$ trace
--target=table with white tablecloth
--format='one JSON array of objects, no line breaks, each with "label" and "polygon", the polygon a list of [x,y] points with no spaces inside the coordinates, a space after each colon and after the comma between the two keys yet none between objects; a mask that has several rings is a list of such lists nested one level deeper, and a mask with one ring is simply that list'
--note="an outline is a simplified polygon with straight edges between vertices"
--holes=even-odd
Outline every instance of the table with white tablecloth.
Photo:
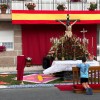
[{"label": "table with white tablecloth", "polygon": [[[67,71],[72,71],[72,67],[76,67],[76,65],[82,63],[82,60],[66,60],[64,61],[53,61],[52,65],[50,65],[52,66],[48,68],[43,71],[44,74],[50,74],[58,72]],[[92,61],[87,61],[86,63],[90,64],[90,66],[99,66],[99,62],[94,60]]]}]

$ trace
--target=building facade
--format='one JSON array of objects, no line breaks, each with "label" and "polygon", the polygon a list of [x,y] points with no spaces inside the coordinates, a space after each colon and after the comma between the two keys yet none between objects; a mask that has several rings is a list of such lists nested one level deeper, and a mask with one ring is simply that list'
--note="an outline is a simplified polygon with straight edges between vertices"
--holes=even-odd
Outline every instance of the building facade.
[{"label": "building facade", "polygon": [[[46,21],[44,19],[41,25],[40,21],[34,22],[34,19],[32,19],[32,22],[28,22],[28,24],[24,22],[23,24],[22,19],[20,20],[21,17],[19,17],[20,22],[18,22],[18,19],[15,23],[14,11],[17,11],[17,13],[23,11],[30,13],[30,12],[33,13],[32,11],[29,12],[27,7],[24,5],[27,3],[34,2],[36,5],[35,10],[38,12],[39,10],[39,13],[37,13],[38,17],[40,14],[40,12],[45,11],[49,12],[50,11],[56,13],[60,11],[57,11],[57,5],[59,4],[63,4],[67,7],[66,8],[65,10],[70,12],[74,10],[75,11],[82,11],[80,12],[88,11],[87,7],[88,9],[91,1],[97,3],[97,8],[96,10],[92,12],[93,16],[97,10],[99,17],[100,4],[100,0],[45,0],[47,1],[43,0],[0,0],[0,4],[5,4],[9,5],[9,8],[7,8],[6,13],[7,14],[0,14],[0,44],[1,46],[4,45],[6,46],[6,51],[0,52],[0,67],[16,67],[17,61],[16,59],[18,55],[21,55],[26,54],[27,57],[28,55],[29,54],[24,51],[28,49],[22,50],[24,49],[23,45],[23,41],[25,42],[23,39],[24,34],[23,33],[23,29],[27,28],[25,27],[30,27],[29,30],[31,29],[34,34],[36,33],[40,33],[41,32],[36,30],[39,30],[39,27],[42,27],[40,28],[43,32],[47,33],[46,34],[54,31],[54,35],[56,32],[58,33],[57,29],[60,27],[62,28],[60,30],[59,28],[60,36],[64,31],[65,30],[62,25],[57,24],[48,22],[44,22]],[[93,32],[93,27],[95,27],[94,30],[95,30],[94,33],[96,33],[95,37],[92,38],[95,38],[94,47],[98,47],[93,50],[94,54],[97,58],[97,60],[100,60],[100,39],[99,41],[100,33],[100,24],[98,21],[96,24],[96,22],[89,25],[89,23],[87,24],[83,24],[77,25],[75,26],[73,31],[75,31],[80,25],[82,26],[81,29],[85,27],[87,29],[88,29],[90,33],[91,27]],[[40,58],[40,54],[35,56],[39,56],[37,59],[41,58],[39,62],[37,60],[33,58],[33,64],[42,64],[41,61],[43,57],[44,56],[45,56],[49,49],[50,47],[50,43],[48,48],[47,46],[46,48],[48,49],[44,51],[42,49],[40,50],[44,52]],[[91,38],[90,37],[90,42],[92,42]],[[53,35],[52,34],[49,38],[53,36]],[[88,37],[90,36],[93,37],[90,34]],[[65,18],[65,15],[64,17],[61,18]],[[61,15],[63,13],[62,11]],[[93,52],[91,50],[89,51]],[[96,18],[92,19],[93,20]],[[89,13],[91,14],[91,12]],[[35,16],[34,18],[36,18]],[[51,28],[52,26],[52,30]],[[49,42],[49,40],[47,41]],[[91,49],[93,48],[89,48]],[[54,27],[56,28],[53,28]],[[82,38],[82,35],[81,36]],[[35,43],[34,44],[35,46]],[[30,54],[29,55],[30,57]]]}]

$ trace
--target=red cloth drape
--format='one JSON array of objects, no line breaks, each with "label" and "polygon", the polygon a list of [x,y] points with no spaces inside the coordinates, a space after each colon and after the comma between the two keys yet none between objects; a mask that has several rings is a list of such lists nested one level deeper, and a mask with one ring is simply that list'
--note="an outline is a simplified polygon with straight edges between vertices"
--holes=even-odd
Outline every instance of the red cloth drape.
[{"label": "red cloth drape", "polygon": [[17,56],[17,80],[22,81],[23,79],[24,70],[25,64],[25,56]]},{"label": "red cloth drape", "polygon": [[[65,27],[62,25],[22,25],[22,47],[23,55],[25,55],[27,57],[32,57],[33,64],[42,64],[43,57],[46,56],[51,46],[50,39],[52,37],[58,37],[58,38],[63,35],[64,35]],[[95,25],[77,25],[77,24],[73,26],[73,34],[75,34],[80,37],[82,38],[83,34],[79,32],[82,31],[83,28],[87,30],[88,31],[85,35],[87,39],[88,37],[89,41],[89,45],[88,48],[91,54],[92,51],[91,42],[92,37],[94,37],[94,49],[93,51],[95,56],[96,54],[96,48],[97,50],[96,45],[97,43],[96,42],[97,38],[96,40],[96,30],[97,26]]]},{"label": "red cloth drape", "polygon": [[33,64],[41,64],[44,56],[46,56],[51,46],[50,39],[52,37],[58,37],[63,35],[61,34],[64,34],[62,30],[65,30],[65,27],[62,25],[57,26],[59,25],[22,25],[22,42],[23,46],[22,44],[23,51],[23,55],[25,55],[27,57],[32,57],[32,60]]},{"label": "red cloth drape", "polygon": [[[83,38],[83,33],[79,32],[83,30],[83,28],[88,31],[85,33],[85,37],[88,39],[89,39],[88,49],[91,54],[93,53],[93,55],[97,56],[97,25],[95,24],[88,24],[84,25],[74,25],[73,28],[73,34],[75,34],[79,37]],[[93,48],[92,45],[92,36],[93,38]]]}]

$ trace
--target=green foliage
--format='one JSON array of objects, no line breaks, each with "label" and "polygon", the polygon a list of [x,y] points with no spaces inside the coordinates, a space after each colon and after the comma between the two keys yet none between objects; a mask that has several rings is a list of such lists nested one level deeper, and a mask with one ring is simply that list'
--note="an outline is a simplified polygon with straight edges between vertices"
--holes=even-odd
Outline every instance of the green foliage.
[{"label": "green foliage", "polygon": [[6,4],[0,4],[0,9],[7,9],[9,6]]},{"label": "green foliage", "polygon": [[97,3],[93,2],[90,2],[90,5],[89,10],[93,10],[97,9]]},{"label": "green foliage", "polygon": [[[11,74],[6,76],[4,75],[0,76],[0,81],[8,83],[7,85],[19,85],[21,82],[14,79],[16,76],[16,74]],[[24,84],[33,84],[35,83],[24,82]],[[6,85],[6,84],[5,83],[5,85]]]},{"label": "green foliage", "polygon": [[63,10],[67,7],[65,7],[64,4],[58,4],[57,9],[59,10]]}]

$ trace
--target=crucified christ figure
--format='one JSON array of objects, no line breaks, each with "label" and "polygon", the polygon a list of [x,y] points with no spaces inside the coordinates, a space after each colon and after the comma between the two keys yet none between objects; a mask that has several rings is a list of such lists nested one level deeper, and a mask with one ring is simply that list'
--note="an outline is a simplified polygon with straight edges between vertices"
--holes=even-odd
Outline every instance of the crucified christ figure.
[{"label": "crucified christ figure", "polygon": [[67,37],[65,36],[70,37],[72,37],[72,26],[79,20],[75,20],[72,24],[66,24],[61,21],[61,20],[57,20],[66,27],[65,34],[64,36]]}]

